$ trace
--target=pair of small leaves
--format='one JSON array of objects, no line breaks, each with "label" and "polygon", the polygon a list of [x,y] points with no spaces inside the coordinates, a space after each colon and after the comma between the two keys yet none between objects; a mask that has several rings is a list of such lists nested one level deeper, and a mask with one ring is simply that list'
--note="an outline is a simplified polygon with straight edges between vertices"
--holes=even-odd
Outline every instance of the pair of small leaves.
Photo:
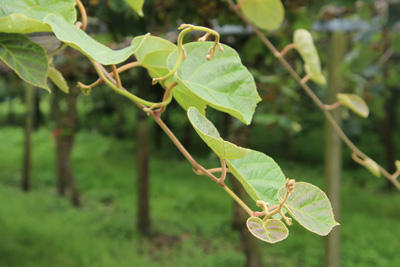
[{"label": "pair of small leaves", "polygon": [[282,4],[281,0],[239,0],[235,1],[240,5],[240,8],[246,17],[251,21],[258,27],[265,30],[269,30],[278,29],[282,23],[284,18],[284,8]]},{"label": "pair of small leaves", "polygon": [[[324,192],[315,186],[304,182],[295,183],[295,190],[291,193],[284,206],[290,215],[306,229],[319,235],[324,236],[330,232],[334,226],[339,225],[334,219],[331,205],[327,197]],[[273,243],[280,241],[286,238],[288,234],[288,230],[281,220],[269,219],[264,222],[259,218],[251,217],[247,221],[247,226],[250,232],[256,237],[266,242]],[[286,187],[282,187],[277,194],[280,201],[282,201],[286,194]]]},{"label": "pair of small leaves", "polygon": [[311,35],[307,30],[299,29],[294,32],[294,36],[293,41],[296,48],[300,54],[304,62],[305,62],[304,67],[306,72],[310,77],[310,79],[319,84],[326,84],[326,80],[324,76],[321,72],[321,66],[319,57]]},{"label": "pair of small leaves", "polygon": [[[206,56],[213,43],[209,42],[196,42],[183,45],[187,54],[186,58],[175,75],[162,83],[163,87],[167,87],[173,82],[178,82],[178,84],[172,91],[173,96],[182,107],[186,110],[190,107],[195,107],[203,114],[206,106],[208,105],[216,109],[227,113],[237,118],[247,124],[251,122],[257,103],[261,101],[256,89],[256,85],[252,76],[249,72],[242,64],[239,56],[235,50],[223,44],[224,52],[218,51],[211,60],[207,60]],[[175,66],[177,54],[177,49],[175,45],[167,41],[157,37],[149,37],[134,53],[140,63],[147,69],[153,78],[165,76]],[[138,37],[133,40],[139,42],[142,37]]]},{"label": "pair of small leaves", "polygon": [[369,114],[369,109],[367,105],[364,100],[360,97],[356,95],[352,94],[337,94],[337,98],[342,105],[348,108],[354,112],[358,115],[364,118],[367,118]]}]

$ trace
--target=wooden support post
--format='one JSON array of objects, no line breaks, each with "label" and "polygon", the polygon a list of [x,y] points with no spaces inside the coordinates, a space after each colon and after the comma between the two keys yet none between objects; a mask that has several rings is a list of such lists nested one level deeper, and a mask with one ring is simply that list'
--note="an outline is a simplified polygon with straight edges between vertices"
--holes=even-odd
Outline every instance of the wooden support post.
[{"label": "wooden support post", "polygon": [[[340,221],[340,192],[342,164],[342,143],[340,138],[328,121],[326,122],[325,131],[325,175],[326,191],[332,205],[336,221]],[[328,89],[326,103],[333,103],[337,101],[336,94],[342,92],[342,78],[340,77],[339,68],[346,50],[346,33],[337,31],[331,34],[329,66],[328,85]],[[324,266],[331,267],[340,267],[340,227],[335,227],[329,235],[327,236],[325,246],[325,262]],[[331,111],[333,118],[341,125],[341,107]]]}]

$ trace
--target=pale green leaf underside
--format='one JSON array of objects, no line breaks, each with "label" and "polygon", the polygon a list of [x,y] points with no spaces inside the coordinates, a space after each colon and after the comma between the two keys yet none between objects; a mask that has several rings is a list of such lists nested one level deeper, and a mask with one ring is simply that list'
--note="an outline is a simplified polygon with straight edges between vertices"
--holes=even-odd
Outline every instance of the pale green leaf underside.
[{"label": "pale green leaf underside", "polygon": [[227,164],[231,173],[236,177],[254,201],[262,200],[272,205],[279,203],[277,193],[281,187],[285,185],[285,177],[279,166],[273,159],[258,151],[250,150],[250,152],[242,158],[233,160],[228,160]]},{"label": "pale green leaf underside", "polygon": [[65,80],[63,76],[58,70],[53,67],[49,67],[48,72],[48,76],[51,81],[62,91],[68,94],[69,92],[69,87]]},{"label": "pale green leaf underside", "polygon": [[379,178],[381,175],[380,169],[378,164],[376,162],[369,158],[368,158],[364,160],[364,165],[370,173],[372,173],[375,177]]},{"label": "pale green leaf underside", "polygon": [[319,56],[314,44],[313,39],[310,33],[306,30],[302,29],[297,29],[294,34],[294,43],[304,62],[305,62],[304,67],[306,72],[314,82],[321,84],[325,84],[326,80],[321,71],[321,66]]},{"label": "pale green leaf underside", "polygon": [[[223,45],[225,52],[217,51],[215,55],[211,60],[207,60],[206,56],[213,42],[195,42],[183,45],[188,56],[182,63],[175,76],[178,82],[186,87],[188,91],[195,95],[208,105],[216,109],[229,114],[237,118],[246,124],[250,123],[256,107],[257,103],[261,101],[256,89],[254,79],[248,70],[242,64],[239,56],[236,51],[228,46]],[[177,53],[175,50],[169,57],[168,62],[168,66],[170,71],[175,65]]]},{"label": "pale green leaf underside", "polygon": [[7,64],[10,68],[14,70],[19,77],[25,81],[37,87],[40,87],[50,91],[46,83],[48,68],[48,59],[42,46],[30,40],[29,38],[22,34],[12,33],[0,33],[0,59]]},{"label": "pale green leaf underside", "polygon": [[141,39],[141,41],[137,41],[133,40],[131,46],[125,48],[120,50],[113,50],[95,40],[82,30],[75,27],[71,24],[67,23],[64,19],[58,16],[52,15],[48,15],[44,20],[44,22],[48,23],[51,27],[57,38],[75,49],[76,49],[92,59],[104,65],[118,64],[124,61],[130,57],[140,46],[145,38]]},{"label": "pale green leaf underside", "polygon": [[[167,59],[170,54],[177,49],[176,45],[164,39],[150,35],[134,54],[139,62],[148,70],[151,77],[153,78],[162,77],[168,74],[169,70],[167,66]],[[190,107],[196,107],[204,115],[206,103],[188,90],[187,90],[185,86],[177,84],[174,88],[172,92],[174,99],[186,110]],[[172,77],[163,84],[166,89],[169,85],[176,80]],[[144,37],[136,37],[138,41]]]},{"label": "pale green leaf underside", "polygon": [[220,157],[224,159],[235,159],[240,158],[246,155],[249,151],[248,149],[244,149],[222,139],[214,125],[195,108],[191,107],[187,110],[189,120],[199,135],[208,146]]},{"label": "pale green leaf underside", "polygon": [[337,98],[342,105],[348,108],[354,112],[358,115],[364,118],[367,118],[369,114],[369,109],[367,105],[363,99],[357,95],[351,94],[337,94]]},{"label": "pale green leaf underside", "polygon": [[[302,182],[297,182],[293,191],[286,202],[285,206],[290,215],[304,227],[310,231],[323,236],[328,234],[334,226],[339,225],[335,221],[331,205],[325,193],[316,186]],[[278,196],[281,201],[286,193],[286,188],[282,187],[279,191]]]},{"label": "pale green leaf underside", "polygon": [[[240,7],[246,17],[255,24],[259,28],[267,30],[278,29],[282,23],[284,18],[284,9],[281,0],[248,0]],[[241,2],[241,0],[236,0],[237,3]]]},{"label": "pale green leaf underside", "polygon": [[51,28],[43,21],[45,17],[51,14],[61,17],[69,24],[73,24],[76,20],[75,0],[1,0],[0,9],[0,32],[19,33],[44,32],[51,31]]},{"label": "pale green leaf underside", "polygon": [[126,3],[131,6],[131,8],[135,10],[139,16],[143,16],[144,15],[142,9],[144,2],[144,0],[125,0]]},{"label": "pale green leaf underside", "polygon": [[275,219],[269,219],[264,222],[260,218],[256,217],[250,217],[247,221],[247,226],[249,230],[253,235],[259,239],[269,243],[275,243],[286,239],[289,233],[287,228],[283,222],[279,220]]}]

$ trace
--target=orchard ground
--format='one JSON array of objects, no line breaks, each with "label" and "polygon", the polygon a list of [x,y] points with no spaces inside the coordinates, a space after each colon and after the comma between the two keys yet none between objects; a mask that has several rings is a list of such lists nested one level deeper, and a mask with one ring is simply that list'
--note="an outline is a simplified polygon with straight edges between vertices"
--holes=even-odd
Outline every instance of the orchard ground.
[{"label": "orchard ground", "polygon": [[[29,193],[23,193],[19,187],[21,176],[22,156],[24,136],[22,128],[2,127],[0,131],[0,235],[0,266],[199,266],[244,266],[245,260],[238,233],[231,230],[232,200],[217,186],[206,178],[194,174],[188,162],[165,156],[169,153],[165,151],[151,156],[151,203],[152,233],[149,238],[142,237],[135,227],[137,199],[135,189],[135,141],[120,141],[97,134],[85,132],[78,134],[72,155],[73,167],[82,196],[83,208],[74,209],[66,199],[57,197],[55,187],[54,149],[49,129],[42,128],[34,133],[32,189]],[[385,181],[376,179],[361,169],[344,170],[342,188],[342,214],[339,220],[342,240],[341,256],[342,266],[400,266],[400,256],[397,252],[400,234],[399,221],[400,194],[396,192],[386,192],[381,189]],[[290,234],[287,240],[274,245],[258,242],[263,251],[265,266],[322,266],[324,254],[324,239],[304,229],[296,222],[289,228]],[[297,163],[276,159],[287,177],[310,182],[323,188],[323,164]],[[218,159],[199,159],[206,167],[215,167]],[[359,186],[364,179],[367,186]]]}]

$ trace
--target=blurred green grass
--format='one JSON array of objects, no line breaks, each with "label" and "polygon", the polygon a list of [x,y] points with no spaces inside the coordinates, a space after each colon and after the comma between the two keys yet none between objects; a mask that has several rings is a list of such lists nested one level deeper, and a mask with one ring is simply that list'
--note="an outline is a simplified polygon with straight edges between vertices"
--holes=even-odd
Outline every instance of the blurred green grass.
[{"label": "blurred green grass", "polygon": [[[194,175],[188,163],[177,159],[163,159],[159,154],[151,157],[151,203],[152,233],[149,238],[141,237],[135,226],[137,201],[135,191],[135,141],[121,141],[90,133],[79,133],[72,154],[73,167],[83,199],[83,207],[78,209],[71,207],[67,200],[56,195],[55,190],[54,151],[49,130],[42,128],[34,134],[32,190],[26,194],[21,192],[19,188],[21,174],[23,142],[23,131],[18,128],[0,128],[0,255],[0,266],[191,266],[244,266],[245,258],[238,233],[231,231],[230,224],[232,213],[232,201],[221,189],[206,178]],[[400,196],[398,192],[388,193],[381,190],[384,180],[376,180],[361,168],[343,172],[341,231],[342,239],[342,266],[400,266],[400,256],[398,252],[400,229]],[[259,242],[263,252],[265,266],[323,266],[324,249],[324,238],[307,231],[296,224],[290,228],[290,234],[287,240],[274,245]],[[277,159],[285,174],[291,178],[311,182],[323,188],[323,166],[289,162]],[[210,168],[218,164],[213,159],[200,159],[201,163]],[[360,181],[367,181],[366,186],[360,187]]]}]

